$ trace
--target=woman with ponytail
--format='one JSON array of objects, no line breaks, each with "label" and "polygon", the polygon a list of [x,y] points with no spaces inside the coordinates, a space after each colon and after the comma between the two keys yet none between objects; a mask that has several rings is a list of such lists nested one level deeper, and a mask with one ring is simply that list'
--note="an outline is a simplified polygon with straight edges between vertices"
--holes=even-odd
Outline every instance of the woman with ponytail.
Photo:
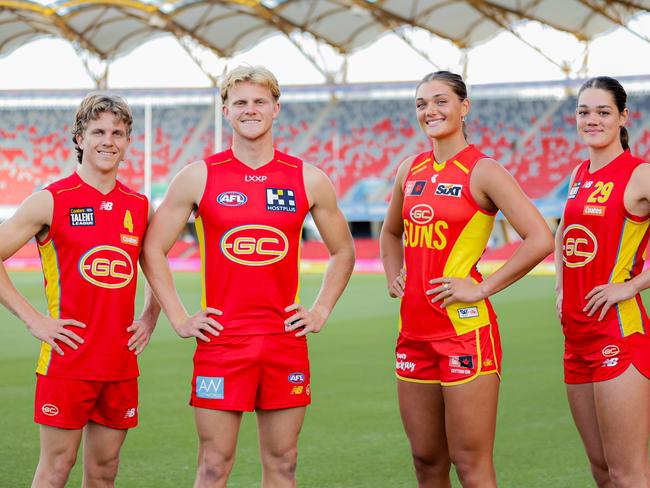
[{"label": "woman with ponytail", "polygon": [[[510,174],[498,163],[468,143],[464,131],[464,119],[471,109],[466,87],[461,77],[446,70],[426,75],[416,88],[415,103],[417,121],[432,144],[432,150],[407,158],[399,167],[391,200],[380,238],[381,250],[390,296],[401,298],[400,331],[396,348],[396,377],[401,416],[410,445],[419,488],[450,488],[450,465],[454,467],[464,488],[492,488],[497,486],[492,454],[496,424],[496,415],[501,366],[501,350],[496,317],[488,298],[522,277],[553,250],[552,236],[542,217]],[[484,280],[475,267],[488,242],[496,213],[500,210],[523,239],[520,246],[501,268]]]},{"label": "woman with ponytail", "polygon": [[565,336],[564,370],[568,397],[572,414],[586,451],[597,486],[612,488],[632,487],[645,488],[650,487],[650,467],[648,463],[648,444],[650,437],[650,341],[648,334],[650,323],[639,293],[650,287],[650,271],[643,272],[645,252],[650,234],[650,165],[631,155],[628,145],[626,92],[617,80],[607,77],[596,77],[585,82],[579,91],[576,112],[577,131],[588,147],[589,159],[577,166],[571,177],[568,196],[562,220],[556,234],[557,310]]}]

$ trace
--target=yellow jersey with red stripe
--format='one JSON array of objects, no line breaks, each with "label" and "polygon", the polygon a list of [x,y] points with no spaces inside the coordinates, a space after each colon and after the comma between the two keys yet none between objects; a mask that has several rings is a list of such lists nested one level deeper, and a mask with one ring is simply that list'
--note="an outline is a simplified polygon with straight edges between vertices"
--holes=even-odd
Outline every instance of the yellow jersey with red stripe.
[{"label": "yellow jersey with red stripe", "polygon": [[[303,223],[309,207],[303,179],[303,161],[276,150],[272,160],[255,170],[236,159],[231,149],[206,157],[207,177],[205,189],[197,211],[196,226],[202,261],[203,305],[221,310],[223,315],[215,318],[225,327],[221,335],[251,335],[285,333],[284,321],[289,315],[283,309],[298,300],[299,280],[299,251]],[[199,348],[210,346],[198,341]]]},{"label": "yellow jersey with red stripe", "polygon": [[45,289],[50,317],[75,320],[85,323],[86,328],[70,328],[85,340],[76,351],[60,342],[64,356],[53,353],[50,344],[42,343],[36,373],[68,379],[104,381],[119,381],[139,376],[135,354],[126,347],[131,334],[126,329],[133,323],[137,276],[137,264],[148,219],[148,202],[146,197],[131,190],[118,181],[110,193],[103,194],[83,180],[75,173],[46,187],[53,197],[53,216],[48,235],[38,245],[45,281]]},{"label": "yellow jersey with red stripe", "polygon": [[563,290],[562,323],[567,339],[576,345],[589,342],[589,338],[595,331],[606,332],[615,337],[625,337],[635,333],[647,333],[648,317],[639,295],[618,303],[608,311],[602,321],[597,320],[600,311],[590,318],[583,310],[588,301],[584,297],[597,285],[625,282],[642,272],[649,235],[650,219],[629,214],[624,204],[624,193],[633,171],[644,162],[626,150],[605,166],[593,172],[589,171],[590,160],[584,161],[579,166],[569,193],[563,216]]},{"label": "yellow jersey with red stripe", "polygon": [[493,226],[495,214],[481,209],[471,194],[469,185],[472,172],[478,160],[487,157],[471,144],[446,162],[436,162],[432,152],[422,153],[414,159],[403,186],[403,216],[404,232],[403,238],[406,269],[406,285],[401,305],[400,322],[400,333],[411,340],[434,340],[458,336],[495,322],[496,318],[491,305],[487,299],[471,303],[454,303],[444,308],[440,306],[441,302],[431,303],[431,297],[425,291],[434,287],[428,283],[432,278],[445,277],[471,278],[476,282],[483,281],[476,265],[486,246]]}]

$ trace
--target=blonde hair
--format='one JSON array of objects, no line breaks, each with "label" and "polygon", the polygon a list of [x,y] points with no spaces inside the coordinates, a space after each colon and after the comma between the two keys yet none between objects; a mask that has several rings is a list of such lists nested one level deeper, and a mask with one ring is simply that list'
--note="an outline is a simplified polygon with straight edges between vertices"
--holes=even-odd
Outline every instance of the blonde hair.
[{"label": "blonde hair", "polygon": [[72,131],[72,137],[77,155],[78,163],[81,164],[82,160],[83,150],[78,146],[77,137],[82,136],[91,120],[97,120],[105,112],[110,112],[117,118],[126,125],[126,134],[129,138],[132,130],[133,117],[131,111],[125,99],[120,96],[111,94],[96,92],[91,92],[83,99],[78,108],[76,113],[75,122]]},{"label": "blonde hair", "polygon": [[220,95],[221,95],[222,103],[226,103],[231,88],[238,82],[248,82],[261,85],[267,87],[270,91],[276,103],[280,97],[280,88],[277,80],[271,71],[262,66],[253,66],[243,65],[235,68],[227,73],[222,81]]}]

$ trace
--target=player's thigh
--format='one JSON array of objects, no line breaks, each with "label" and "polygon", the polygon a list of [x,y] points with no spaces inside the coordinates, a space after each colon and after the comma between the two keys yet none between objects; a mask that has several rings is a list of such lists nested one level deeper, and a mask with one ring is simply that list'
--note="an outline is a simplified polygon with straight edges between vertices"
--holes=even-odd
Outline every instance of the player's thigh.
[{"label": "player's thigh", "polygon": [[594,396],[594,383],[587,383],[583,384],[566,384],[567,395],[572,416],[585,448],[587,455],[592,463],[601,466],[605,465],[604,455],[597,414]]},{"label": "player's thigh", "polygon": [[228,459],[233,457],[236,447],[238,435],[242,417],[242,412],[238,411],[217,410],[195,407],[194,410],[196,427],[200,445],[199,448],[202,453],[207,455],[212,454]]},{"label": "player's thigh", "polygon": [[260,448],[263,457],[269,455],[274,457],[281,456],[295,452],[298,441],[298,437],[302,427],[306,411],[306,407],[286,408],[288,409],[266,410],[258,409],[256,412],[260,444]]},{"label": "player's thigh", "polygon": [[594,395],[601,436],[606,457],[609,465],[624,466],[636,465],[641,466],[647,464],[648,450],[648,443],[650,436],[650,380],[644,376],[632,365],[621,375],[613,379],[594,384]]},{"label": "player's thigh", "polygon": [[442,392],[442,388],[439,383],[424,383],[408,381],[397,379],[397,387],[400,412],[404,428],[410,443],[413,455],[425,459],[433,458],[437,459],[448,458],[446,433],[445,428],[445,407]]},{"label": "player's thigh", "polygon": [[84,443],[83,454],[85,467],[96,465],[104,465],[112,462],[118,459],[120,450],[126,438],[128,429],[116,429],[90,421],[84,429]]},{"label": "player's thigh", "polygon": [[497,374],[480,375],[468,383],[442,387],[445,409],[445,424],[450,454],[459,453],[473,452],[491,455],[495,435],[498,398],[500,380]]},{"label": "player's thigh", "polygon": [[82,436],[82,429],[67,429],[44,425],[40,425],[40,457],[41,461],[49,465],[53,464],[57,458],[63,457],[71,461],[75,459],[80,443]]}]

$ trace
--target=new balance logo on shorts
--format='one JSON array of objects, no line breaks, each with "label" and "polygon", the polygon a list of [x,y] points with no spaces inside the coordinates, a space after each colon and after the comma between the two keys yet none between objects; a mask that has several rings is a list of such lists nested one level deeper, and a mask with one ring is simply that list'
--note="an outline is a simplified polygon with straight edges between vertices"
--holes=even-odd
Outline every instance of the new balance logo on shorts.
[{"label": "new balance logo on shorts", "polygon": [[295,194],[293,190],[289,189],[266,188],[266,207],[267,211],[279,211],[295,213],[297,210],[296,205]]},{"label": "new balance logo on shorts", "polygon": [[126,410],[124,417],[126,419],[135,417],[137,410],[135,407],[134,408],[130,408]]},{"label": "new balance logo on shorts", "polygon": [[195,390],[197,398],[216,399],[224,399],[224,377],[211,377],[197,376],[196,379]]}]

